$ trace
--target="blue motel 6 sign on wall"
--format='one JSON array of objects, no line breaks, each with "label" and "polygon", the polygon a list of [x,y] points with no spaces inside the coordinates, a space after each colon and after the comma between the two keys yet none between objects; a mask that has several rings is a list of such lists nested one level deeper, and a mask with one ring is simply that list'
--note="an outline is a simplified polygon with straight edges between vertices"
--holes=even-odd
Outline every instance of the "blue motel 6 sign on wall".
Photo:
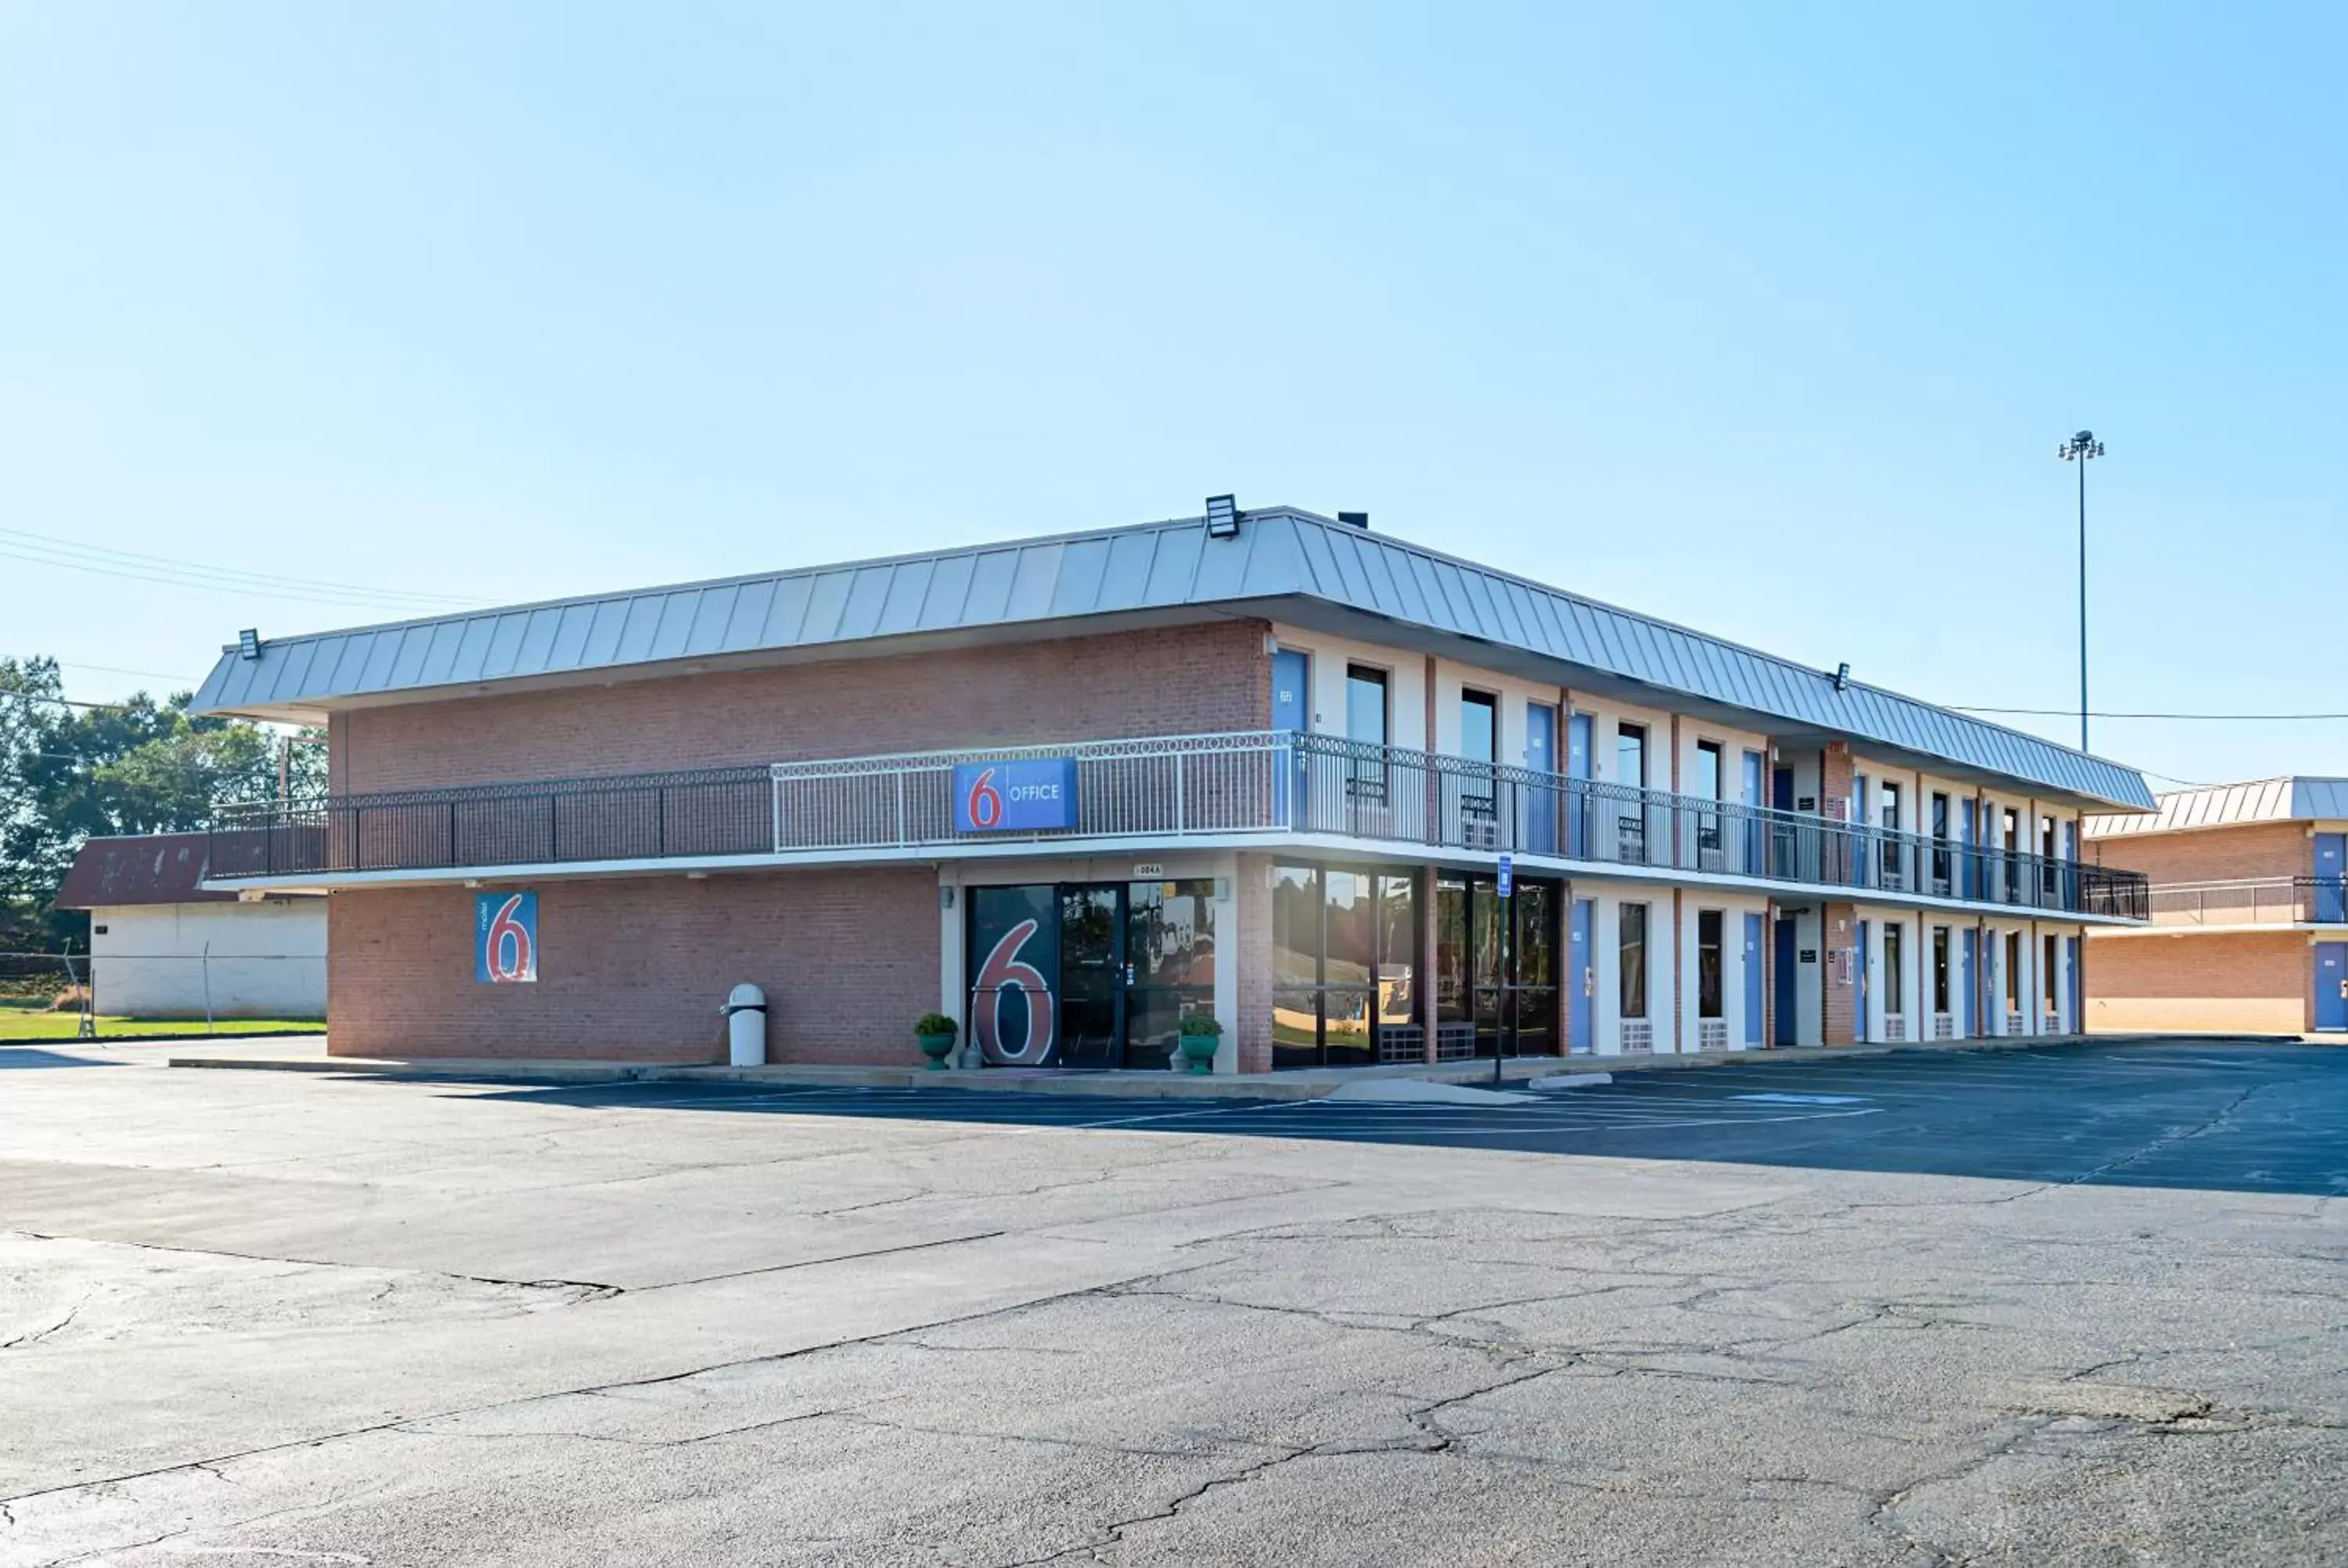
[{"label": "blue motel 6 sign on wall", "polygon": [[1074,828],[1076,825],[1076,764],[1074,758],[1044,758],[957,764],[953,774],[955,832],[963,834]]},{"label": "blue motel 6 sign on wall", "polygon": [[476,938],[477,981],[484,983],[530,983],[537,980],[538,935],[538,909],[536,893],[530,891],[478,893],[476,903]]}]

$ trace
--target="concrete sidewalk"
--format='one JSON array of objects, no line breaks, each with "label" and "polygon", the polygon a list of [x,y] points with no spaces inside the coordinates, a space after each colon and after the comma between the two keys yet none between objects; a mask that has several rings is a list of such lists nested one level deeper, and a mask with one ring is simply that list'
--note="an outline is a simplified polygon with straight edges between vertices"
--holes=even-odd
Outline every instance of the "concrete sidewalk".
[{"label": "concrete sidewalk", "polygon": [[[1196,1076],[1162,1072],[994,1069],[932,1071],[921,1066],[835,1066],[782,1063],[757,1067],[635,1063],[585,1060],[392,1059],[329,1056],[322,1040],[295,1044],[256,1038],[230,1047],[171,1055],[167,1064],[174,1068],[322,1072],[387,1079],[501,1081],[564,1083],[647,1081],[726,1082],[771,1086],[898,1088],[913,1087],[1164,1099],[1318,1099],[1346,1084],[1391,1079],[1471,1084],[1492,1082],[1495,1070],[1488,1059],[1434,1064],[1407,1063],[1360,1068],[1287,1070],[1258,1074]],[[1889,1055],[1893,1052],[1976,1052],[2136,1042],[2167,1037],[2073,1035],[1682,1054],[1518,1058],[1503,1060],[1498,1078],[1506,1083],[1554,1075],[1696,1071],[1728,1065],[1809,1062]],[[2209,1044],[2249,1042],[2253,1037],[2210,1037]]]}]

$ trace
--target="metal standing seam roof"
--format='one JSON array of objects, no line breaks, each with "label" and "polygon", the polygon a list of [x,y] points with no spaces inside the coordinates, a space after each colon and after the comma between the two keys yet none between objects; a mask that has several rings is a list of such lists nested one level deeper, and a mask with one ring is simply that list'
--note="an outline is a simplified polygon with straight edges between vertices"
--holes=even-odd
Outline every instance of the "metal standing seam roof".
[{"label": "metal standing seam roof", "polygon": [[97,836],[84,840],[54,899],[57,907],[77,909],[121,906],[235,901],[235,893],[203,891],[208,858],[208,835],[201,831],[139,835]]},{"label": "metal standing seam roof", "polygon": [[1818,670],[1291,507],[1249,511],[1235,539],[1210,540],[1197,518],[529,605],[267,641],[255,661],[227,649],[194,700],[201,712],[242,712],[524,678],[771,651],[808,649],[914,633],[963,631],[1104,615],[1300,598],[1509,648],[1776,719],[1898,748],[2113,805],[2151,808],[2152,797],[2137,772],[2016,731],[1855,682],[1840,692]]},{"label": "metal standing seam roof", "polygon": [[2156,796],[2156,810],[2149,815],[2089,815],[2083,831],[2091,838],[2200,830],[2276,821],[2348,820],[2348,779],[2293,775],[2163,793]]}]

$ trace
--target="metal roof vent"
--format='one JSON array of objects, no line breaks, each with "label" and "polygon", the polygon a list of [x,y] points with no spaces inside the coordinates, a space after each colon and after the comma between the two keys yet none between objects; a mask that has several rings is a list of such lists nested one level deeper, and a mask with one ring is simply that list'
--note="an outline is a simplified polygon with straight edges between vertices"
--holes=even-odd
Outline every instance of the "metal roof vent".
[{"label": "metal roof vent", "polygon": [[1341,511],[1336,512],[1336,518],[1339,522],[1367,531],[1370,525],[1368,513],[1364,511]]},{"label": "metal roof vent", "polygon": [[258,661],[261,657],[261,641],[257,629],[245,629],[239,631],[238,651],[241,658],[246,661]]},{"label": "metal roof vent", "polygon": [[1207,535],[1213,538],[1234,538],[1239,531],[1240,515],[1233,494],[1206,497],[1205,505]]}]

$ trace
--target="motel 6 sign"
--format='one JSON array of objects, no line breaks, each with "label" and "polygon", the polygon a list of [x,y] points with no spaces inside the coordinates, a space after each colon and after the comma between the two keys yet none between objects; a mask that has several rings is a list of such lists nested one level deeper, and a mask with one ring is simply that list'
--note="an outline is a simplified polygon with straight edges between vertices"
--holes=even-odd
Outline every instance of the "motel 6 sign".
[{"label": "motel 6 sign", "polygon": [[532,983],[538,979],[538,907],[535,891],[478,893],[476,902],[476,979],[480,983]]},{"label": "motel 6 sign", "polygon": [[1075,758],[1059,757],[964,764],[954,767],[952,782],[955,832],[963,834],[1070,829],[1076,825],[1077,768]]}]

